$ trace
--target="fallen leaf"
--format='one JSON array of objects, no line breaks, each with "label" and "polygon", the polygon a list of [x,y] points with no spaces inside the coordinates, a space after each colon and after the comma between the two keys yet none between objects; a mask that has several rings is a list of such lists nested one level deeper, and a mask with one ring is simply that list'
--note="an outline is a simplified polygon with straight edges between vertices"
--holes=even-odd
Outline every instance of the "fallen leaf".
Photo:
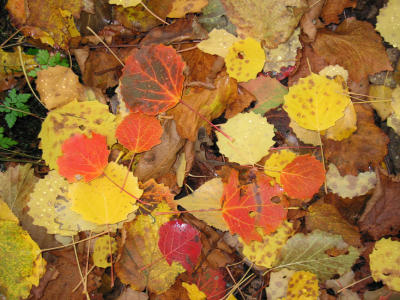
[{"label": "fallen leaf", "polygon": [[373,252],[369,255],[370,262],[371,274],[374,280],[378,281],[382,280],[385,285],[387,285],[391,289],[396,291],[400,291],[400,276],[397,269],[398,263],[400,259],[400,242],[392,240],[389,238],[383,238],[378,241],[375,244]]},{"label": "fallen leaf", "polygon": [[64,141],[62,145],[62,150],[63,154],[57,160],[60,175],[66,177],[70,183],[78,181],[83,177],[84,181],[88,182],[102,174],[104,169],[108,163],[108,158],[110,151],[108,150],[106,137],[102,135],[92,132],[91,138],[89,138],[85,135],[81,134],[76,134]]},{"label": "fallen leaf", "polygon": [[225,60],[227,71],[230,77],[237,79],[240,82],[246,82],[257,77],[257,74],[262,70],[265,60],[265,55],[264,51],[261,47],[260,43],[256,40],[252,38],[248,37],[248,38],[234,42],[228,51],[227,55],[225,56]]},{"label": "fallen leaf", "polygon": [[305,218],[305,224],[308,231],[319,230],[342,236],[343,240],[348,244],[357,248],[361,246],[360,235],[359,231],[357,227],[350,224],[343,218],[336,207],[330,204],[325,203],[322,201],[317,201],[310,206],[308,210],[309,212]]},{"label": "fallen leaf", "polygon": [[367,194],[370,190],[374,188],[377,180],[375,172],[371,171],[367,172],[360,172],[357,176],[349,175],[341,176],[338,170],[334,164],[329,164],[328,168],[328,172],[326,174],[326,180],[327,186],[332,192],[337,193],[340,197],[345,198],[351,198],[362,195]]},{"label": "fallen leaf", "polygon": [[141,113],[131,113],[123,119],[123,120],[118,126],[116,130],[116,137],[121,144],[126,148],[131,151],[135,153],[140,153],[149,150],[155,146],[161,143],[161,138],[163,131],[162,127],[159,122],[156,118],[152,116],[148,116]]},{"label": "fallen leaf", "polygon": [[105,235],[96,239],[94,246],[93,255],[93,262],[97,267],[106,268],[111,266],[111,261],[108,260],[109,256],[114,254],[117,250],[117,244],[114,238],[111,237],[107,235]]},{"label": "fallen leaf", "polygon": [[[240,38],[251,37],[264,42],[268,48],[275,48],[281,43],[285,42],[291,35],[297,26],[300,19],[308,6],[306,2],[302,0],[288,1],[273,1],[263,0],[259,1],[233,0],[220,0],[224,6],[230,21],[236,26],[238,34]],[[290,6],[290,11],[286,8]]]},{"label": "fallen leaf", "polygon": [[211,126],[199,116],[201,114],[206,119],[210,121],[220,116],[224,111],[229,103],[233,101],[237,96],[237,84],[234,79],[231,79],[225,72],[221,72],[214,81],[215,89],[209,89],[198,87],[189,88],[185,90],[182,99],[183,102],[191,107],[195,111],[193,111],[186,106],[180,103],[167,113],[172,115],[176,123],[178,132],[181,137],[194,141],[196,140],[199,128],[203,126],[209,131]]},{"label": "fallen leaf", "polygon": [[[392,95],[393,89],[390,88],[384,85],[374,85],[372,83],[369,87],[369,95],[371,98],[380,99],[391,99]],[[387,119],[393,111],[393,109],[390,102],[373,102],[369,104],[375,109],[379,116],[382,120],[383,121]]]},{"label": "fallen leaf", "polygon": [[214,55],[218,55],[225,58],[228,53],[230,48],[233,44],[239,40],[237,37],[223,29],[214,29],[208,34],[208,39],[204,40],[197,44],[197,48],[206,53]]},{"label": "fallen leaf", "polygon": [[325,179],[325,171],[322,163],[313,156],[309,155],[301,155],[303,156],[298,156],[283,168],[280,178],[282,186],[285,192],[292,198],[304,200],[310,200],[314,194],[318,192]]},{"label": "fallen leaf", "polygon": [[[82,215],[85,220],[101,225],[104,224],[112,224],[120,222],[126,219],[129,214],[135,211],[138,207],[135,203],[142,196],[142,191],[138,186],[138,179],[131,174],[126,167],[110,162],[105,169],[102,175],[89,182],[77,182],[71,185],[68,194],[72,201],[72,210]],[[124,187],[121,186],[125,183]]]},{"label": "fallen leaf", "polygon": [[[354,81],[359,82],[364,78],[371,74],[386,70],[392,71],[391,65],[380,37],[376,32],[374,28],[370,23],[363,21],[359,21],[354,18],[346,18],[337,28],[334,32],[327,29],[323,29],[318,31],[316,38],[312,45],[315,52],[326,60],[329,64],[333,65],[338,64],[344,67],[349,73],[349,77]],[[356,53],[359,55],[348,55],[351,53]]]},{"label": "fallen leaf", "polygon": [[124,7],[133,7],[141,3],[141,0],[109,0],[109,3],[112,4],[120,5]]},{"label": "fallen leaf", "polygon": [[296,154],[289,150],[285,149],[280,151],[274,152],[272,153],[265,162],[264,167],[264,173],[269,176],[274,178],[277,183],[281,185],[281,181],[280,179],[282,170],[291,162],[296,158]]},{"label": "fallen leaf", "polygon": [[199,232],[192,226],[179,220],[172,220],[162,225],[159,230],[160,237],[158,241],[158,247],[170,266],[174,260],[175,261],[181,263],[184,268],[190,273],[192,272],[198,261],[201,250],[201,244],[199,238]]},{"label": "fallen leaf", "polygon": [[319,146],[320,144],[320,133],[316,131],[308,129],[306,129],[297,124],[295,121],[291,119],[289,125],[293,131],[293,132],[299,140],[306,144],[310,144],[315,146]]},{"label": "fallen leaf", "polygon": [[1,195],[0,198],[0,221],[12,221],[16,223],[20,222],[19,221],[17,217],[13,214],[11,210],[6,203],[6,202],[3,201]]},{"label": "fallen leaf", "polygon": [[220,230],[225,231],[229,230],[229,228],[226,224],[222,216],[220,200],[222,196],[224,187],[221,178],[215,178],[208,181],[202,185],[191,194],[178,200],[177,203],[189,211],[195,211],[191,212],[195,217]]},{"label": "fallen leaf", "polygon": [[387,42],[398,48],[400,45],[400,37],[399,32],[400,28],[398,23],[392,21],[397,17],[400,12],[400,4],[392,0],[387,2],[385,6],[379,10],[379,14],[377,17],[376,29],[383,37]]},{"label": "fallen leaf", "polygon": [[331,278],[333,275],[337,274],[341,275],[349,270],[359,256],[358,252],[353,246],[348,247],[348,253],[346,254],[335,256],[329,256],[326,251],[333,248],[343,248],[343,240],[340,236],[317,230],[314,230],[313,232],[307,235],[299,233],[290,238],[283,248],[281,254],[281,258],[278,265],[284,267],[296,270],[305,270],[316,274],[320,281],[324,281]]},{"label": "fallen leaf", "polygon": [[357,4],[357,0],[341,0],[337,1],[331,0],[327,0],[324,4],[321,14],[321,16],[326,24],[335,23],[339,23],[339,15],[343,12],[345,8],[355,8]]},{"label": "fallen leaf", "polygon": [[308,299],[310,300],[318,298],[319,292],[318,280],[315,274],[307,271],[297,271],[290,278],[287,290],[286,299],[294,300],[299,299]]},{"label": "fallen leaf", "polygon": [[[172,262],[171,266],[169,265],[160,251],[158,245],[159,236],[158,231],[162,224],[167,223],[171,215],[160,215],[150,216],[140,215],[132,222],[126,223],[122,232],[123,238],[120,244],[119,249],[118,260],[115,267],[117,275],[123,283],[128,284],[135,289],[141,291],[147,288],[151,292],[159,294],[168,290],[174,283],[177,276],[186,271],[178,262]],[[154,212],[166,212],[170,211],[166,204],[160,204]]]},{"label": "fallen leaf", "polygon": [[167,17],[172,18],[184,18],[187,13],[194,13],[201,12],[201,9],[207,5],[208,4],[208,0],[174,0],[172,8]]},{"label": "fallen leaf", "polygon": [[369,200],[359,221],[359,226],[361,231],[366,232],[376,240],[384,236],[396,234],[400,228],[400,221],[398,217],[399,206],[400,204],[398,191],[400,186],[400,182],[399,178],[387,175],[379,169],[377,173],[378,180],[376,188],[372,196]]},{"label": "fallen leaf", "polygon": [[46,268],[46,262],[42,257],[39,246],[31,239],[28,233],[19,226],[17,222],[11,221],[0,220],[0,255],[2,258],[0,264],[0,291],[9,299],[19,299],[28,297],[32,286],[38,286],[40,277],[44,275]]},{"label": "fallen leaf", "polygon": [[182,286],[187,290],[190,300],[206,300],[206,294],[205,294],[201,291],[199,289],[197,285],[192,283],[193,284],[189,284],[183,281]]},{"label": "fallen leaf", "polygon": [[[261,266],[266,268],[270,268],[274,266],[278,258],[279,258],[281,249],[289,238],[294,234],[293,224],[285,221],[277,228],[277,230],[269,234],[261,234],[262,238],[262,241],[252,241],[248,244],[244,243],[243,246],[243,255],[257,266]],[[243,241],[239,236],[239,241],[243,243]]]},{"label": "fallen leaf", "polygon": [[40,147],[43,152],[42,156],[51,169],[58,169],[57,161],[58,157],[62,155],[62,145],[64,141],[76,134],[83,134],[90,136],[92,131],[107,136],[107,145],[111,146],[116,142],[115,135],[115,115],[109,113],[108,106],[97,101],[89,101],[81,102],[73,101],[63,106],[50,111],[42,124],[42,127],[38,137],[41,139]]},{"label": "fallen leaf", "polygon": [[359,172],[369,171],[371,167],[378,166],[387,153],[387,146],[389,139],[380,128],[375,125],[373,113],[372,109],[366,104],[356,105],[355,108],[357,115],[357,131],[348,138],[339,142],[328,139],[323,139],[324,150],[324,154],[327,161],[334,164],[338,169],[341,175],[352,175],[357,176]]},{"label": "fallen leaf", "polygon": [[224,187],[224,191],[221,202],[223,216],[229,227],[231,233],[238,233],[246,244],[250,243],[253,240],[262,241],[262,236],[256,231],[256,227],[262,227],[264,234],[273,233],[286,217],[287,211],[281,203],[277,203],[270,201],[274,197],[281,197],[282,191],[278,185],[270,186],[270,178],[262,174],[257,177],[257,182],[239,188],[238,172],[232,168],[228,182]]},{"label": "fallen leaf", "polygon": [[31,0],[27,1],[15,0],[12,1],[8,1],[6,7],[12,17],[12,21],[15,26],[20,29],[23,34],[36,39],[40,39],[42,43],[46,43],[54,47],[59,47],[63,49],[68,49],[70,39],[74,37],[81,36],[75,25],[73,17],[79,18],[81,7],[81,1],[73,1],[66,3],[61,0],[46,0],[40,3]]},{"label": "fallen leaf", "polygon": [[277,271],[272,271],[270,274],[270,280],[269,285],[266,289],[267,299],[277,300],[282,298],[286,296],[287,292],[288,284],[291,277],[295,272],[294,270],[290,270],[286,268],[282,268]]},{"label": "fallen leaf", "polygon": [[202,9],[202,14],[199,19],[199,21],[206,30],[210,32],[214,29],[223,29],[232,34],[236,34],[236,29],[234,25],[230,21],[226,14],[225,9],[220,0],[208,0],[208,5]]},{"label": "fallen leaf", "polygon": [[225,295],[226,291],[226,282],[224,279],[224,275],[221,269],[214,269],[210,267],[206,267],[208,268],[203,268],[197,271],[194,275],[193,281],[197,284],[200,290],[205,293],[208,299],[219,299]]},{"label": "fallen leaf", "polygon": [[340,141],[349,137],[357,130],[356,124],[357,120],[356,113],[352,102],[344,109],[344,116],[336,121],[334,126],[329,128],[324,132],[320,134],[326,135],[326,138],[338,141]]},{"label": "fallen leaf", "polygon": [[231,138],[233,139],[233,142],[219,132],[216,133],[218,139],[217,144],[222,154],[229,158],[230,162],[236,162],[242,165],[252,165],[258,162],[264,156],[268,153],[269,149],[275,143],[272,139],[275,134],[273,130],[273,126],[267,122],[268,121],[259,115],[252,112],[237,115],[220,126],[221,130]]},{"label": "fallen leaf", "polygon": [[312,130],[321,131],[333,126],[337,120],[343,116],[345,108],[349,105],[350,99],[347,94],[347,90],[334,80],[329,79],[323,76],[313,73],[305,78],[301,78],[298,83],[289,88],[289,93],[284,96],[285,100],[283,107],[288,114],[290,118],[294,120],[297,124],[304,128]]},{"label": "fallen leaf", "polygon": [[252,111],[257,114],[264,115],[268,111],[273,108],[277,107],[284,102],[283,96],[288,93],[288,89],[280,83],[277,79],[269,77],[263,76],[258,76],[258,77],[247,82],[246,81],[239,84],[255,96],[257,100],[256,104]]},{"label": "fallen leaf", "polygon": [[[175,200],[174,202],[174,196],[168,187],[161,183],[161,184],[158,183],[152,178],[143,183],[139,183],[139,187],[144,191],[141,197],[141,201],[145,202],[148,209],[150,205],[154,207],[160,203],[164,202],[168,204],[168,205],[172,210],[177,211],[177,205]],[[149,212],[143,209],[143,213]]]},{"label": "fallen leaf", "polygon": [[123,99],[129,108],[134,112],[140,112],[151,115],[155,115],[165,111],[173,107],[180,101],[182,92],[184,78],[183,73],[184,64],[181,58],[172,47],[161,45],[154,45],[150,46],[145,46],[135,51],[127,57],[125,66],[120,80],[121,84],[121,92]]}]

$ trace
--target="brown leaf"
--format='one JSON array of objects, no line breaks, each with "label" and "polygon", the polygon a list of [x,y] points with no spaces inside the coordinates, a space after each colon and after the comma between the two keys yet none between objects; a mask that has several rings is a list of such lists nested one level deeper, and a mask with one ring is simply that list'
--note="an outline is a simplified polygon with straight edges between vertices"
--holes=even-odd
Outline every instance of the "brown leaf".
[{"label": "brown leaf", "polygon": [[[154,207],[158,205],[158,204],[162,202],[166,202],[172,210],[177,211],[177,205],[174,200],[174,196],[166,186],[162,184],[159,184],[152,178],[147,181],[143,183],[139,183],[139,187],[144,191],[140,199],[142,201],[150,204]],[[142,213],[148,214],[148,210],[142,210]],[[149,209],[148,205],[145,206]]]},{"label": "brown leaf", "polygon": [[349,138],[339,142],[327,139],[323,140],[324,151],[326,160],[336,165],[341,175],[344,176],[348,174],[357,176],[359,172],[363,172],[368,171],[370,166],[377,166],[383,159],[387,152],[387,146],[389,139],[383,131],[375,125],[374,120],[373,111],[368,104],[356,104],[355,108],[357,115],[357,131]]},{"label": "brown leaf", "polygon": [[198,115],[201,114],[210,121],[215,118],[221,115],[230,101],[235,100],[237,95],[237,85],[236,80],[232,79],[224,72],[220,73],[215,81],[215,89],[212,90],[199,87],[188,88],[183,93],[182,101],[192,107],[197,112],[194,112],[181,103],[169,111],[168,113],[173,116],[177,126],[177,131],[181,137],[194,141],[197,139],[197,135],[198,129],[202,126],[206,127],[209,131],[210,126]]},{"label": "brown leaf", "polygon": [[161,138],[161,143],[150,150],[140,155],[139,161],[135,169],[134,174],[142,182],[149,180],[151,178],[157,178],[169,172],[176,159],[176,155],[186,142],[177,134],[175,122],[171,120],[166,120],[163,125],[163,134]]},{"label": "brown leaf", "polygon": [[317,36],[315,40],[312,44],[314,51],[332,65],[338,64],[344,67],[349,73],[349,77],[354,81],[358,82],[369,75],[386,70],[392,70],[392,68],[381,39],[371,24],[367,22],[357,20],[353,18],[347,18],[344,22],[340,24],[334,32],[327,29],[323,29],[317,32]]},{"label": "brown leaf", "polygon": [[140,45],[142,46],[154,44],[169,44],[173,42],[178,42],[187,40],[206,39],[208,35],[206,30],[198,23],[197,19],[193,16],[189,16],[188,18],[178,19],[172,24],[166,27],[158,27],[154,28],[141,40]]},{"label": "brown leaf", "polygon": [[324,203],[323,201],[318,201],[309,207],[309,213],[306,217],[306,226],[307,230],[311,231],[317,229],[335,234],[338,234],[342,236],[345,242],[352,246],[359,247],[361,246],[360,235],[356,226],[351,225],[342,217],[337,209],[333,205]]},{"label": "brown leaf", "polygon": [[326,24],[335,23],[339,23],[339,16],[343,11],[346,8],[350,7],[355,8],[357,4],[357,0],[326,0],[322,11],[321,16]]},{"label": "brown leaf", "polygon": [[388,235],[397,235],[400,229],[400,220],[399,216],[400,206],[400,177],[389,176],[386,172],[378,168],[376,172],[379,178],[377,186],[374,193],[368,202],[366,207],[359,221],[360,229],[366,232],[376,240],[378,240],[382,237]]},{"label": "brown leaf", "polygon": [[303,16],[300,22],[301,28],[307,42],[314,41],[317,31],[317,23],[318,25],[322,22],[319,20],[319,16],[323,7],[324,3],[324,1],[314,0],[307,0],[309,9],[307,11]]},{"label": "brown leaf", "polygon": [[249,107],[251,103],[255,100],[255,97],[249,92],[245,89],[238,86],[237,92],[237,96],[235,100],[229,103],[225,112],[225,118],[227,119],[231,118],[237,114],[242,112],[245,108]]}]

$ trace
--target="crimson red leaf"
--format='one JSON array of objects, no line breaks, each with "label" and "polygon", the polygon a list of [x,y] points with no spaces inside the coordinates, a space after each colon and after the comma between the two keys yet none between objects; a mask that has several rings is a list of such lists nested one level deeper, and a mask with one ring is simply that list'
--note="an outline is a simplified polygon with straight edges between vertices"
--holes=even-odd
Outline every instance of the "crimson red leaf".
[{"label": "crimson red leaf", "polygon": [[121,94],[128,107],[134,112],[141,112],[151,115],[155,115],[165,111],[171,108],[177,104],[181,98],[184,78],[183,73],[184,63],[181,57],[176,53],[175,49],[169,46],[159,45],[153,45],[149,46],[145,46],[138,50],[136,50],[127,58],[121,79]]},{"label": "crimson red leaf", "polygon": [[119,142],[125,147],[135,153],[143,152],[149,150],[153,147],[161,142],[161,138],[163,130],[159,121],[155,117],[142,114],[143,113],[132,113],[127,116],[124,119],[117,128],[116,132],[116,136]]},{"label": "crimson red leaf", "polygon": [[253,240],[262,241],[261,235],[256,231],[256,227],[262,227],[265,234],[275,231],[286,217],[287,211],[283,205],[279,203],[274,203],[270,200],[276,196],[281,196],[282,192],[281,188],[277,185],[273,186],[270,185],[270,178],[262,174],[257,174],[257,178],[256,182],[244,186],[240,188],[238,180],[238,172],[232,168],[228,182],[225,186],[223,195],[221,199],[222,205],[222,213],[224,218],[230,229],[231,233],[238,233],[247,244]]},{"label": "crimson red leaf", "polygon": [[168,263],[171,265],[173,261],[179,262],[189,273],[197,263],[201,250],[201,244],[198,230],[189,224],[184,223],[180,220],[172,220],[162,225],[159,230],[159,234],[160,236],[158,244],[160,250],[165,257]]},{"label": "crimson red leaf", "polygon": [[221,299],[226,293],[226,283],[223,272],[219,269],[213,269],[209,267],[196,272],[195,277],[197,278],[193,278],[192,283],[195,283],[201,291],[207,295],[207,299],[214,300]]},{"label": "crimson red leaf", "polygon": [[290,197],[303,200],[311,199],[314,194],[317,193],[319,189],[325,180],[325,171],[322,163],[313,156],[309,155],[303,155],[297,157],[283,169],[280,178],[283,189],[288,195]]},{"label": "crimson red leaf", "polygon": [[102,174],[104,169],[108,163],[108,157],[110,152],[107,147],[106,137],[100,134],[92,133],[92,138],[88,138],[86,135],[80,134],[76,134],[63,142],[62,147],[63,155],[57,159],[57,163],[59,167],[59,173],[63,176],[67,178],[70,183],[78,181],[83,176],[85,183],[97,177]]}]

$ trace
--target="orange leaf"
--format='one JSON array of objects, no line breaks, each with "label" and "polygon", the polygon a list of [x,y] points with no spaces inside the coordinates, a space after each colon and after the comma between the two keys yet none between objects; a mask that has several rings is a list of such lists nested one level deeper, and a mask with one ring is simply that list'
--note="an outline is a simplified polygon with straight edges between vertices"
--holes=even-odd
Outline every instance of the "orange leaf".
[{"label": "orange leaf", "polygon": [[70,183],[78,181],[82,175],[86,183],[102,174],[104,169],[108,163],[108,157],[110,152],[107,147],[106,137],[100,134],[92,133],[92,138],[88,138],[86,135],[80,134],[76,134],[69,138],[62,145],[62,149],[63,155],[57,159],[57,163],[59,167],[59,173],[63,176],[67,178]]},{"label": "orange leaf", "polygon": [[149,116],[139,113],[132,113],[127,116],[124,119],[117,128],[116,132],[116,136],[119,142],[125,147],[131,151],[135,153],[143,152],[149,150],[156,145],[161,143],[161,138],[163,130],[161,126],[159,121],[153,116]]},{"label": "orange leaf", "polygon": [[221,199],[222,205],[222,214],[230,229],[231,233],[238,233],[247,244],[253,240],[262,241],[261,235],[256,231],[256,227],[262,227],[265,234],[272,232],[279,226],[286,217],[287,211],[282,205],[271,201],[271,198],[275,196],[281,196],[282,192],[281,188],[277,185],[271,186],[269,177],[262,174],[257,176],[257,181],[241,188],[239,187],[238,174],[237,170],[232,170],[228,182],[225,186],[223,195]]},{"label": "orange leaf", "polygon": [[182,59],[172,47],[161,45],[144,46],[139,50],[135,50],[132,55],[128,56],[121,78],[121,94],[128,107],[134,112],[141,112],[151,115],[156,115],[173,107],[179,102],[182,93],[184,77],[183,74],[184,63]]},{"label": "orange leaf", "polygon": [[309,155],[303,155],[297,157],[283,169],[280,177],[283,188],[289,197],[305,200],[310,199],[319,189],[324,182],[325,178],[325,172],[322,163],[313,156]]}]

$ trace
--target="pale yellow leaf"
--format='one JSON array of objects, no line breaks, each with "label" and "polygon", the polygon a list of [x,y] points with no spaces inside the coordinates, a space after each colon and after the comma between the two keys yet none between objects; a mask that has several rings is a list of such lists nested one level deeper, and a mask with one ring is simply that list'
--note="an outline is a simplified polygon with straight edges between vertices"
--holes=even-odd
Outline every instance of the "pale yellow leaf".
[{"label": "pale yellow leaf", "polygon": [[218,55],[225,58],[228,53],[229,49],[233,44],[239,40],[239,39],[232,34],[223,29],[214,29],[209,33],[209,38],[200,42],[197,46],[200,50],[204,52],[209,54]]}]

